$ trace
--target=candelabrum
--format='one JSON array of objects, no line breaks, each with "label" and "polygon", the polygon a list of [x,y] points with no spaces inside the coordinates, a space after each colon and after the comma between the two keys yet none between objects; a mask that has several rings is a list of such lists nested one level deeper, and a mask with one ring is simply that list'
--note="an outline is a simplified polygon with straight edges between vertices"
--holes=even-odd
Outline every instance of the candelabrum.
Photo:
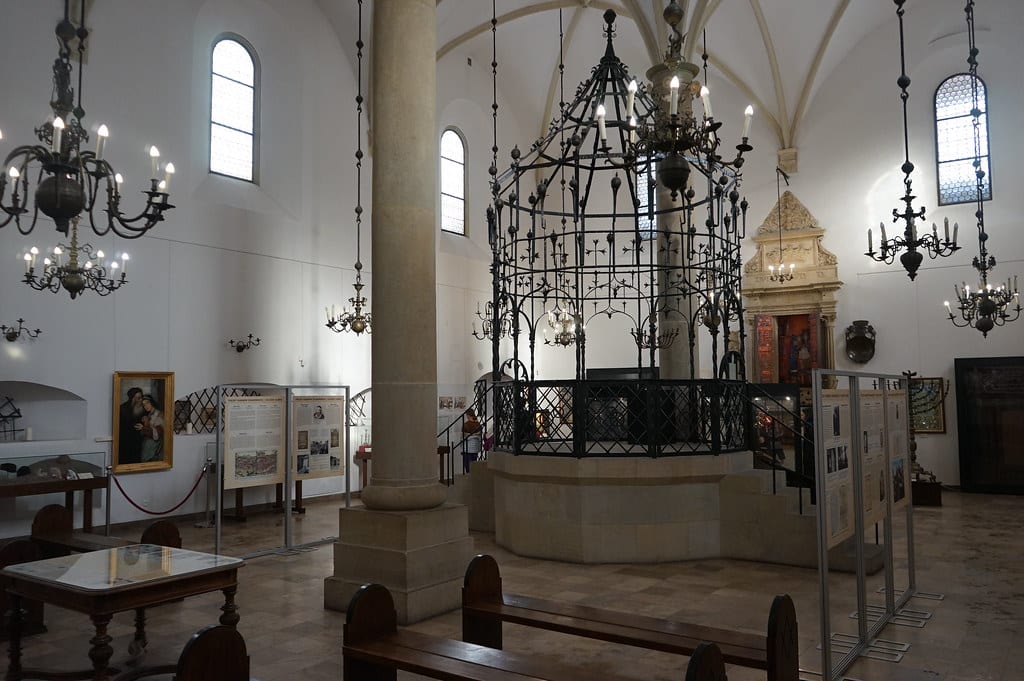
[{"label": "candelabrum", "polygon": [[0,332],[8,342],[15,342],[23,335],[29,339],[35,339],[41,333],[40,329],[31,330],[24,326],[24,319],[19,318],[17,327],[0,326]]},{"label": "candelabrum", "polygon": [[769,267],[769,280],[775,282],[784,283],[793,279],[795,264],[791,264],[787,267],[781,263],[778,267],[771,265]]},{"label": "candelabrum", "polygon": [[[124,238],[138,238],[163,219],[163,213],[174,207],[168,203],[168,187],[175,170],[173,162],[161,167],[159,150],[153,145],[149,149],[152,173],[148,188],[141,191],[147,198],[142,211],[134,216],[127,216],[121,212],[121,185],[123,178],[103,157],[109,131],[106,125],[98,125],[95,149],[83,148],[89,141],[89,134],[83,125],[81,65],[78,76],[78,102],[72,84],[71,43],[77,39],[78,63],[84,65],[85,41],[89,34],[84,25],[85,3],[81,3],[82,18],[77,28],[70,20],[65,2],[65,16],[55,28],[60,51],[53,65],[53,97],[50,103],[54,116],[34,130],[38,142],[16,147],[5,158],[0,175],[0,229],[13,221],[23,235],[32,232],[41,213],[52,219],[60,233],[67,234],[71,221],[85,212],[95,233],[101,236],[111,231]],[[106,215],[105,219],[94,215],[96,206]],[[38,184],[32,190],[29,180],[34,177]]]},{"label": "candelabrum", "polygon": [[249,333],[247,340],[243,340],[237,341],[233,340],[229,340],[229,346],[233,347],[238,353],[241,353],[248,349],[261,345],[261,339]]},{"label": "candelabrum", "polygon": [[71,239],[69,245],[61,244],[52,249],[52,257],[43,257],[41,272],[36,273],[40,251],[35,245],[23,256],[25,267],[24,282],[35,290],[49,290],[57,294],[62,288],[75,300],[83,291],[91,290],[102,296],[108,295],[127,283],[126,270],[129,255],[125,253],[108,261],[102,250],[93,250],[89,244],[78,245],[78,215],[71,220]]},{"label": "candelabrum", "polygon": [[[505,305],[499,306],[499,311],[497,319],[495,319],[495,308],[492,301],[486,302],[483,312],[478,305],[476,315],[481,321],[481,329],[478,333],[475,322],[472,327],[472,335],[479,340],[486,340],[501,339],[510,335],[511,331],[507,316],[502,309]],[[497,334],[495,337],[495,330],[497,330]]]},{"label": "candelabrum", "polygon": [[553,331],[553,335],[549,338],[545,332],[544,345],[568,347],[576,343],[578,334],[582,332],[583,327],[578,318],[567,307],[557,307],[546,314],[549,326]]},{"label": "candelabrum", "polygon": [[630,332],[640,349],[664,349],[671,346],[679,333],[678,329],[673,329],[659,333],[655,329],[651,331],[644,331],[634,328]]},{"label": "candelabrum", "polygon": [[959,286],[954,285],[957,300],[956,313],[948,300],[944,303],[950,321],[957,327],[974,327],[986,337],[988,332],[994,328],[1016,320],[1020,317],[1021,309],[1016,275],[1012,280],[1008,279],[1005,283],[994,287],[983,278],[981,287],[973,290],[964,282]]},{"label": "candelabrum", "polygon": [[358,336],[365,332],[369,334],[372,330],[372,324],[371,313],[362,311],[366,304],[366,298],[360,293],[364,286],[358,276],[356,282],[353,286],[355,290],[355,295],[349,299],[353,309],[344,308],[340,314],[336,313],[333,305],[330,310],[324,308],[327,315],[326,327],[337,333],[351,331]]},{"label": "candelabrum", "polygon": [[904,177],[903,209],[893,208],[893,223],[904,222],[903,233],[887,238],[884,223],[880,223],[880,251],[874,251],[872,232],[868,228],[868,251],[864,254],[876,261],[891,265],[898,253],[901,262],[910,279],[914,279],[926,253],[932,258],[949,256],[960,248],[957,244],[957,224],[950,239],[949,222],[945,220],[944,238],[940,239],[937,228],[933,222],[932,232],[919,234],[917,223],[925,220],[925,207],[915,210],[912,204],[917,197],[913,194],[911,177],[915,167],[909,158],[909,138],[907,105],[909,97],[908,89],[911,81],[906,72],[904,24],[905,0],[895,0],[899,25],[901,65],[901,74],[897,81],[900,90],[903,110],[903,130],[905,159],[901,167]]}]

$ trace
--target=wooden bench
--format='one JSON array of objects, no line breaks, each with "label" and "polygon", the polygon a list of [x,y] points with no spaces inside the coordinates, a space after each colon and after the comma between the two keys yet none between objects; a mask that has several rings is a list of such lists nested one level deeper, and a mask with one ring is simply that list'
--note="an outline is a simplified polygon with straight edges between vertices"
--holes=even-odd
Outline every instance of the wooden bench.
[{"label": "wooden bench", "polygon": [[[470,643],[436,637],[397,627],[397,617],[392,597],[386,588],[376,583],[360,587],[352,599],[347,610],[343,641],[343,678],[347,681],[395,681],[398,670],[449,681],[459,680],[480,681],[528,681],[540,679],[555,681],[624,681],[622,677],[606,674],[595,676],[594,672],[534,655],[518,655]],[[713,644],[696,645],[687,670],[685,681],[725,681],[725,670],[721,654]]]},{"label": "wooden bench", "polygon": [[225,625],[211,625],[203,628],[191,636],[182,651],[176,664],[145,667],[126,671],[114,677],[113,681],[134,681],[152,676],[164,676],[173,675],[172,681],[250,681],[250,662],[244,638],[234,627]]},{"label": "wooden bench", "polygon": [[656,619],[651,617],[523,596],[503,594],[497,562],[490,555],[479,555],[470,562],[464,581],[462,617],[464,641],[502,650],[502,623],[507,622],[670,653],[690,655],[705,641],[717,644],[725,663],[766,670],[768,681],[799,681],[798,630],[794,606],[789,595],[776,596],[770,610],[766,636],[738,632],[722,628]]},{"label": "wooden bench", "polygon": [[73,529],[73,513],[63,506],[53,504],[40,509],[32,520],[31,538],[39,547],[43,558],[66,555],[70,552],[85,552],[141,544],[153,544],[181,548],[181,538],[177,526],[166,520],[155,521],[144,530],[140,542]]}]

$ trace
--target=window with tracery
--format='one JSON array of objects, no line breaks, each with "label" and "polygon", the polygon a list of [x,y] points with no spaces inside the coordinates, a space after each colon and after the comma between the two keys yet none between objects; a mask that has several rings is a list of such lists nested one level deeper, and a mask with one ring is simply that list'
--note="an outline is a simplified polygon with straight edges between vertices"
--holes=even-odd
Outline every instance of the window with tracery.
[{"label": "window with tracery", "polygon": [[[974,166],[975,154],[974,118],[972,114],[974,95],[971,74],[964,73],[949,77],[938,86],[935,95],[935,111],[937,166],[939,204],[944,205],[974,202],[977,198],[977,181]],[[977,83],[979,118],[981,169],[985,172],[983,196],[985,200],[991,199],[991,176],[989,158],[989,137],[987,111],[987,88],[979,77]]]},{"label": "window with tracery", "polygon": [[449,128],[442,133],[440,144],[440,186],[441,230],[465,236],[465,180],[466,176],[465,145],[462,137],[456,130]]},{"label": "window with tracery", "polygon": [[258,64],[254,50],[240,36],[223,36],[214,43],[211,62],[210,153],[210,172],[224,175],[251,182],[257,182],[258,130]]}]

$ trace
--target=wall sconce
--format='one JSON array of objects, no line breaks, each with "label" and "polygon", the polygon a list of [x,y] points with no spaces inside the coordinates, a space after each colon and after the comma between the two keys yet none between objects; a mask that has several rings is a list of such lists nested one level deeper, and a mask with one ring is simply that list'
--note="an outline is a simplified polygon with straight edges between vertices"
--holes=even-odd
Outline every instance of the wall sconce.
[{"label": "wall sconce", "polygon": [[33,331],[24,326],[24,319],[18,318],[18,327],[0,326],[0,332],[8,342],[15,342],[23,335],[30,339],[34,339],[42,332],[38,328]]},{"label": "wall sconce", "polygon": [[248,334],[248,339],[241,341],[230,340],[229,345],[234,348],[236,352],[241,353],[250,348],[260,345],[261,341],[258,337],[254,338],[253,334]]}]

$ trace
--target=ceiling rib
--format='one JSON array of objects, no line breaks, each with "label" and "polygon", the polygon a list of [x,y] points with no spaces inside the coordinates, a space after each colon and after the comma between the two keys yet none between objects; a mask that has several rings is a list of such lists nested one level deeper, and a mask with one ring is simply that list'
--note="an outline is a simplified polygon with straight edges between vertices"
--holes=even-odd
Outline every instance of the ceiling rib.
[{"label": "ceiling rib", "polygon": [[659,50],[657,38],[654,28],[648,20],[648,16],[640,6],[638,0],[624,0],[627,8],[631,13],[631,16],[639,31],[647,49],[649,61],[652,64],[659,62]]},{"label": "ceiling rib", "polygon": [[696,0],[693,6],[693,12],[690,18],[689,26],[686,32],[686,36],[694,38],[685,42],[683,56],[686,61],[693,61],[693,54],[696,41],[696,36],[700,29],[701,25],[701,21],[708,4],[708,0]]},{"label": "ceiling rib", "polygon": [[829,45],[838,25],[850,4],[850,0],[840,0],[834,11],[824,34],[819,44],[801,91],[789,130],[789,146],[795,143],[798,128],[801,122],[807,106],[811,90],[816,79],[817,74]]},{"label": "ceiling rib", "polygon": [[759,27],[771,69],[773,84],[776,96],[777,118],[782,126],[783,137],[782,141],[783,149],[790,146],[789,132],[789,120],[785,95],[777,55],[765,17],[759,0],[750,0],[750,4]]},{"label": "ceiling rib", "polygon": [[[581,4],[579,0],[549,0],[516,9],[498,17],[498,25],[500,25],[538,13],[561,8],[572,7],[577,7]],[[488,20],[457,36],[438,49],[436,57],[438,61],[453,50],[477,36],[491,29],[491,22]],[[591,0],[589,6],[601,10],[612,9],[621,16],[633,18],[630,12],[620,4],[603,0]]]}]

